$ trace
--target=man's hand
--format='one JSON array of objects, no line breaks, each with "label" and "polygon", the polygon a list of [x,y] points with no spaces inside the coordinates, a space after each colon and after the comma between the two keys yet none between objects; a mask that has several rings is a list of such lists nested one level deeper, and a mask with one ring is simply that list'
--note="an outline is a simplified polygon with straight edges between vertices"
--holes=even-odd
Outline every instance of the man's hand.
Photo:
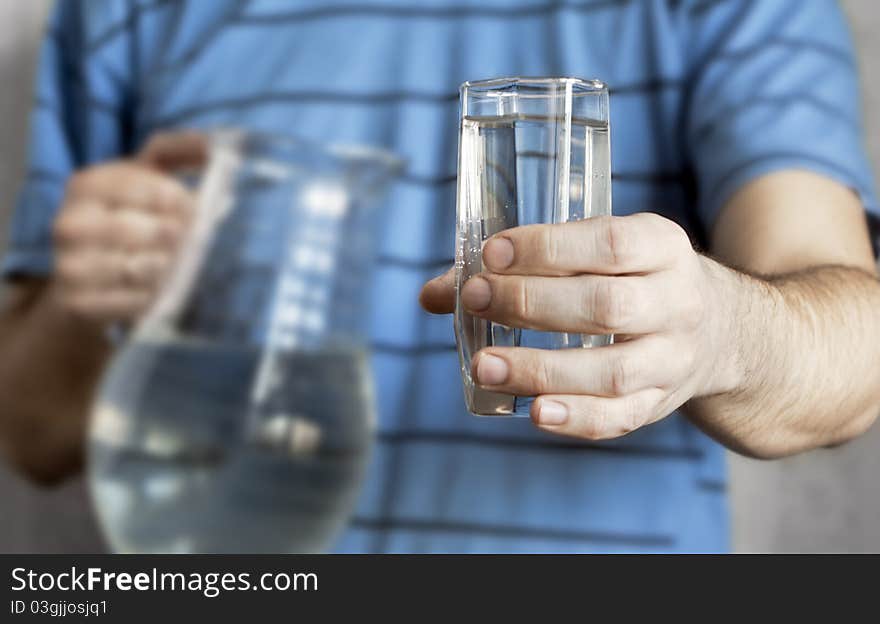
[{"label": "man's hand", "polygon": [[[616,334],[616,344],[602,348],[553,350],[489,347],[476,354],[472,365],[475,381],[487,390],[540,398],[533,403],[531,416],[538,426],[557,432],[592,439],[614,438],[662,418],[694,396],[725,392],[737,384],[732,367],[724,365],[718,337],[727,330],[729,310],[720,304],[722,282],[729,278],[727,270],[695,252],[686,234],[676,223],[649,212],[626,217],[604,217],[557,225],[535,225],[516,228],[495,235],[484,245],[483,258],[487,271],[470,279],[461,290],[462,305],[473,315],[514,327],[567,333]],[[445,276],[426,285],[422,301],[430,311],[448,312],[454,302],[450,279]]]},{"label": "man's hand", "polygon": [[[461,303],[473,315],[512,326],[570,333],[617,334],[614,346],[550,351],[515,348],[485,348],[474,356],[472,367],[475,382],[490,390],[536,397],[531,416],[542,429],[593,439],[616,437],[664,417],[680,406],[697,425],[730,448],[750,456],[771,458],[848,440],[864,432],[880,413],[880,373],[876,346],[880,340],[880,291],[861,204],[851,190],[823,176],[801,171],[783,171],[760,178],[740,190],[723,209],[712,231],[712,250],[738,271],[695,252],[683,231],[669,220],[647,213],[561,224],[518,227],[497,234],[484,245],[483,258],[487,271],[470,279],[462,288]],[[426,283],[421,295],[422,306],[433,313],[449,313],[455,305],[452,272]]]},{"label": "man's hand", "polygon": [[55,269],[52,284],[53,293],[62,306],[82,318],[97,322],[130,321],[140,315],[152,301],[163,278],[168,272],[193,208],[192,194],[167,172],[181,167],[198,165],[204,157],[204,144],[200,136],[192,133],[156,135],[136,160],[119,161],[98,165],[78,172],[69,179],[63,203],[54,225]]},{"label": "man's hand", "polygon": [[0,308],[0,421],[0,451],[10,463],[36,481],[51,484],[81,469],[85,424],[95,388],[111,351],[103,330],[106,322],[132,320],[148,306],[172,259],[191,210],[191,197],[169,174],[174,171],[201,166],[205,157],[205,139],[197,133],[158,134],[135,159],[94,166],[72,176],[55,225],[55,272],[47,279],[28,278],[9,284]]}]

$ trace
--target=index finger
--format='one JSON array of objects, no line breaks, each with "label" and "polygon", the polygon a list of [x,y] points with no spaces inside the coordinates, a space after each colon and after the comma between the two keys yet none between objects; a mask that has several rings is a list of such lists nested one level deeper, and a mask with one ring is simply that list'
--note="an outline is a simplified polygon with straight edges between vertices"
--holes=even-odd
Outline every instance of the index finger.
[{"label": "index finger", "polygon": [[674,222],[652,213],[639,213],[628,216],[595,217],[561,224],[540,224],[517,227],[498,233],[488,240],[483,249],[483,261],[486,268],[495,273],[528,275],[563,276],[587,273],[614,275],[648,273],[668,268],[674,261],[683,244],[690,244],[684,231]]}]

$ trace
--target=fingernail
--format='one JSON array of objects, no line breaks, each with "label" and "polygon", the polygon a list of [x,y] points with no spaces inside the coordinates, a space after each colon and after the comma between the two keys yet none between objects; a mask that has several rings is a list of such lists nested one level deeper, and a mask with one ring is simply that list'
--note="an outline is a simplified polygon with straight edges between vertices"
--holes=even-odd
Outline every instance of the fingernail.
[{"label": "fingernail", "polygon": [[492,355],[483,353],[478,356],[476,371],[478,383],[489,386],[503,384],[507,380],[508,374],[508,366],[505,360],[499,357]]},{"label": "fingernail", "polygon": [[483,311],[488,308],[491,301],[491,287],[488,281],[480,277],[473,277],[466,283],[462,289],[461,296],[462,303],[467,310],[477,312]]},{"label": "fingernail", "polygon": [[542,425],[562,425],[568,420],[568,412],[567,408],[564,404],[550,400],[542,399],[539,401],[538,418],[538,423]]},{"label": "fingernail", "polygon": [[513,263],[514,257],[514,248],[512,243],[508,238],[502,237],[497,237],[491,239],[485,244],[482,257],[485,264],[491,270],[502,270],[507,268]]}]

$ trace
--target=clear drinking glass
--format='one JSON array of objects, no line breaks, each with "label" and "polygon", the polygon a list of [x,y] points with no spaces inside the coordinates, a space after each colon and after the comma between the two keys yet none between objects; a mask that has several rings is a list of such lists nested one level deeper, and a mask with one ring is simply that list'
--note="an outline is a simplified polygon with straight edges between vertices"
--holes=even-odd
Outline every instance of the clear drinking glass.
[{"label": "clear drinking glass", "polygon": [[371,381],[365,343],[366,303],[376,204],[399,162],[385,153],[362,148],[330,148],[292,139],[224,130],[210,135],[209,161],[200,179],[196,213],[174,270],[151,309],[136,326],[109,366],[95,403],[88,438],[90,488],[100,523],[112,549],[124,552],[312,552],[326,550],[351,513],[369,457],[375,420]]},{"label": "clear drinking glass", "polygon": [[[458,293],[469,278],[482,271],[482,244],[491,236],[505,229],[536,223],[562,223],[611,213],[611,190],[608,89],[601,81],[570,78],[504,78],[463,83],[460,90],[460,131],[458,159],[456,285]],[[517,346],[548,349],[596,347],[609,344],[612,337],[545,332],[508,327],[468,315],[457,297],[455,328],[466,400],[469,410],[476,415],[528,415],[532,398],[489,392],[474,386],[470,366],[475,353],[486,346]]]}]

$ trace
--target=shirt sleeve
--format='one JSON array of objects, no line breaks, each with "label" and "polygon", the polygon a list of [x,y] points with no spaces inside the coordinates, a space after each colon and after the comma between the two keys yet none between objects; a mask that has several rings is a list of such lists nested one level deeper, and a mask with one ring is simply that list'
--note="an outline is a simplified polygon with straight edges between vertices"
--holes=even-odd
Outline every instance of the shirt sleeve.
[{"label": "shirt sleeve", "polygon": [[771,2],[753,2],[746,0],[699,1],[690,6],[691,47],[688,51],[690,66],[685,120],[687,148],[696,179],[700,216],[708,229],[723,206],[738,189],[757,177],[782,169],[802,169],[822,174],[854,190],[860,197],[870,221],[877,225],[878,203],[871,168],[864,144],[857,65],[848,25],[837,3],[832,0],[775,0]]},{"label": "shirt sleeve", "polygon": [[127,20],[124,5],[116,0],[66,0],[57,3],[44,37],[35,82],[34,100],[30,118],[27,171],[20,190],[12,218],[7,249],[0,266],[0,275],[7,278],[48,275],[52,266],[51,226],[62,199],[66,180],[72,172],[91,163],[115,158],[126,152],[130,134],[132,109],[127,52],[131,42],[125,27]]}]

